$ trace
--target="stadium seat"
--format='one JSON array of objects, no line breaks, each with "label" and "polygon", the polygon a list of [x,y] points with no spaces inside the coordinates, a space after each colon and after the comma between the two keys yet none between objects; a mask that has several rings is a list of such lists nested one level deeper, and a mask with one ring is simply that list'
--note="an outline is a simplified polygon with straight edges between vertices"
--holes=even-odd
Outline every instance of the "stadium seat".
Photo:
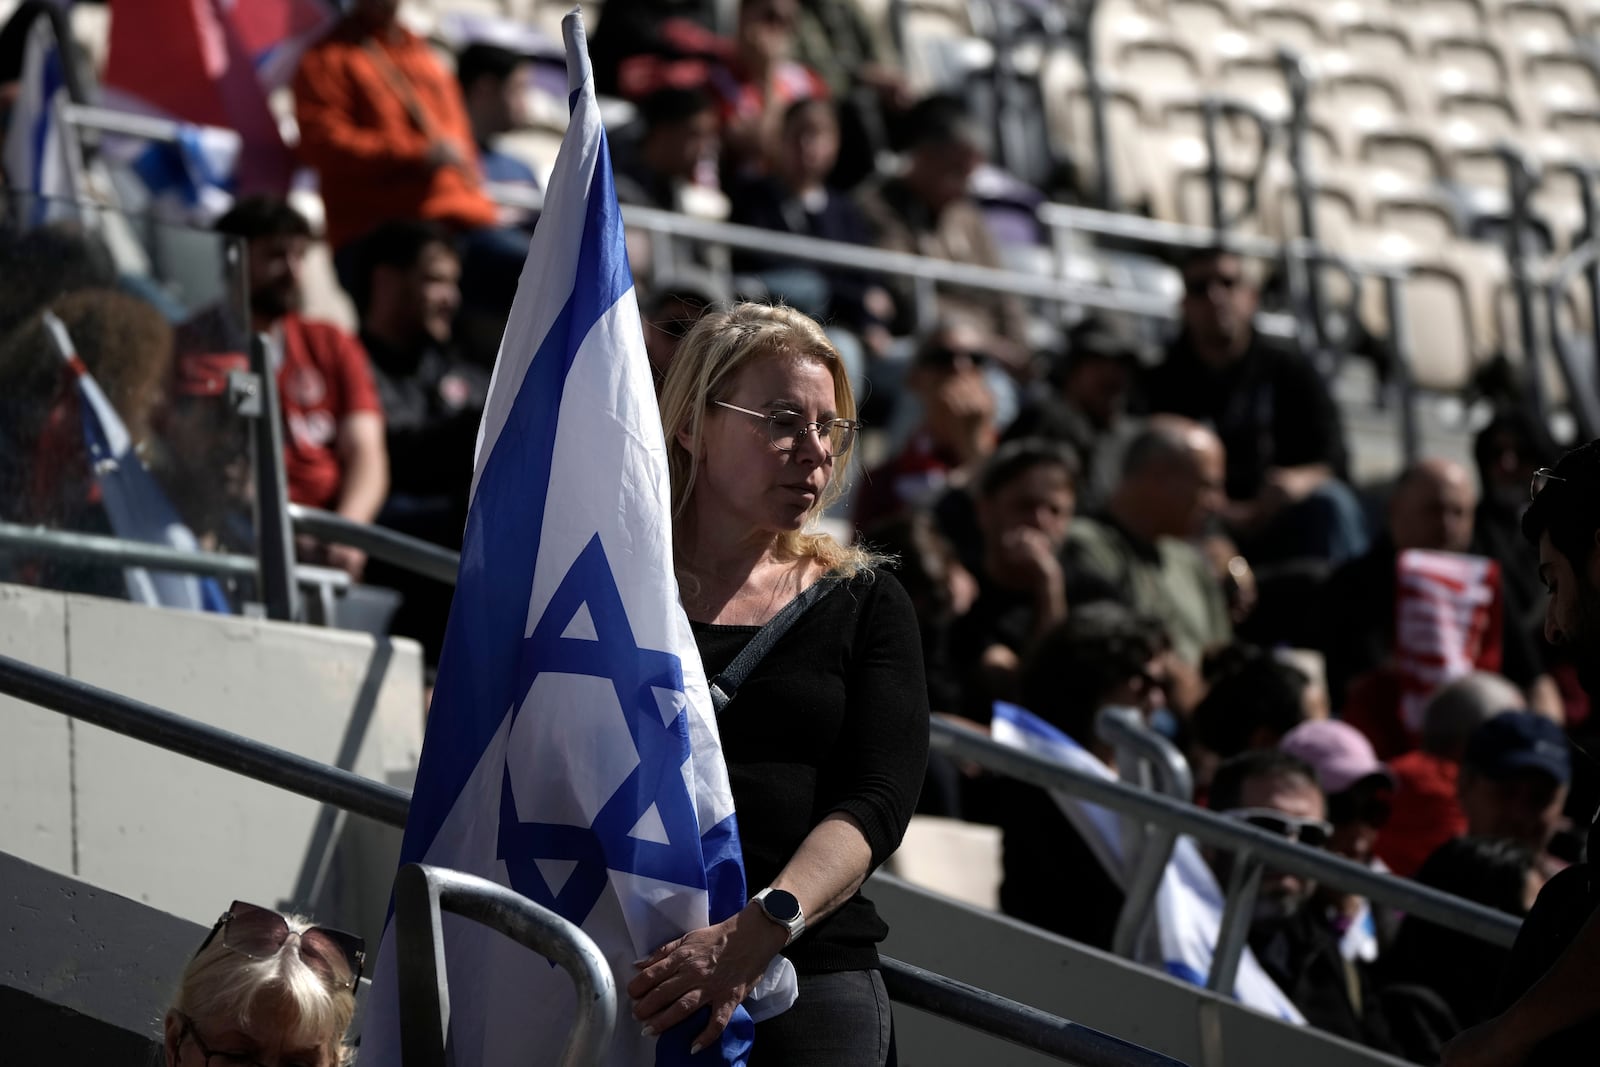
[{"label": "stadium seat", "polygon": [[1431,132],[1425,127],[1399,123],[1379,126],[1362,132],[1356,156],[1367,166],[1401,175],[1418,182],[1437,183],[1446,177],[1445,160]]},{"label": "stadium seat", "polygon": [[1342,14],[1357,16],[1351,22],[1335,23],[1337,28],[1333,39],[1344,49],[1352,54],[1364,56],[1369,62],[1377,66],[1399,69],[1411,61],[1413,49],[1410,35],[1400,24],[1384,16],[1370,14],[1336,4],[1329,17],[1331,22]]},{"label": "stadium seat", "polygon": [[1551,0],[1509,0],[1501,7],[1498,21],[1501,34],[1506,41],[1525,55],[1567,51],[1572,47],[1573,29],[1571,18],[1563,7]]},{"label": "stadium seat", "polygon": [[1436,96],[1475,90],[1503,92],[1510,86],[1510,75],[1504,54],[1498,46],[1478,36],[1445,35],[1430,39],[1425,50],[1427,88]]},{"label": "stadium seat", "polygon": [[1250,27],[1255,35],[1275,46],[1288,46],[1308,55],[1325,46],[1324,27],[1311,9],[1277,4],[1258,6],[1250,15]]},{"label": "stadium seat", "polygon": [[1584,55],[1574,52],[1551,52],[1527,57],[1523,66],[1523,80],[1528,97],[1536,104],[1543,115],[1561,111],[1593,111],[1600,107],[1600,84],[1593,62]]}]

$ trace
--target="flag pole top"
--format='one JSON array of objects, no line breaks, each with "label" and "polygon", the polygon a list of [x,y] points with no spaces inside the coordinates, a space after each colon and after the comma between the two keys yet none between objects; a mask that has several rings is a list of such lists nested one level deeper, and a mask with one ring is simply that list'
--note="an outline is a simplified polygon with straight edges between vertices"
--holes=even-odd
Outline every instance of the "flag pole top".
[{"label": "flag pole top", "polygon": [[566,53],[569,82],[569,93],[578,93],[591,78],[591,68],[581,7],[575,6],[562,20],[562,27]]}]

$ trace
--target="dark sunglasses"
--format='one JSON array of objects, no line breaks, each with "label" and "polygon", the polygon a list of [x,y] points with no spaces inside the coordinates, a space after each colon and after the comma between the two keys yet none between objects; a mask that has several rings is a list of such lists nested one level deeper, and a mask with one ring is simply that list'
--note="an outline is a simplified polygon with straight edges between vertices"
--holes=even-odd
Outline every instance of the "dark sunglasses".
[{"label": "dark sunglasses", "polygon": [[1312,848],[1322,848],[1331,837],[1332,827],[1325,821],[1300,818],[1271,809],[1261,808],[1241,808],[1222,812],[1227,816]]},{"label": "dark sunglasses", "polygon": [[[221,932],[225,947],[250,959],[267,959],[277,954],[291,933],[287,920],[276,911],[236,900],[218,920],[195,953],[196,958]],[[363,972],[365,959],[364,939],[346,932],[322,926],[311,926],[298,935],[300,958],[317,974],[338,988],[355,989]]]},{"label": "dark sunglasses", "polygon": [[960,363],[965,362],[975,369],[984,369],[992,358],[984,352],[953,348],[946,346],[935,346],[924,351],[917,360],[918,364],[931,369],[948,371],[956,368]]},{"label": "dark sunglasses", "polygon": [[1564,483],[1569,480],[1565,477],[1557,475],[1551,468],[1539,468],[1534,474],[1530,486],[1530,500],[1535,498],[1552,482],[1559,482]]},{"label": "dark sunglasses", "polygon": [[1360,822],[1380,830],[1391,818],[1393,806],[1391,790],[1387,787],[1376,788],[1356,787],[1328,797],[1329,821],[1335,825]]},{"label": "dark sunglasses", "polygon": [[1208,296],[1213,286],[1217,286],[1229,292],[1237,288],[1243,278],[1237,275],[1223,275],[1219,274],[1186,280],[1185,287],[1187,296],[1194,298],[1202,298]]}]

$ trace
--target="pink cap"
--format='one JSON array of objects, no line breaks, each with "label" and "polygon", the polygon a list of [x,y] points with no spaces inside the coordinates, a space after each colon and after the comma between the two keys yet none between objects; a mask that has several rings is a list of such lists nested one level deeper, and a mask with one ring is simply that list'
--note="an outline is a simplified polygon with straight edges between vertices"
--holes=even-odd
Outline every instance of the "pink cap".
[{"label": "pink cap", "polygon": [[1296,727],[1283,737],[1279,745],[1280,750],[1301,759],[1312,767],[1324,792],[1329,795],[1341,793],[1363,779],[1375,775],[1381,775],[1393,783],[1393,775],[1377,757],[1371,743],[1359,730],[1342,721],[1329,719],[1307,721]]}]

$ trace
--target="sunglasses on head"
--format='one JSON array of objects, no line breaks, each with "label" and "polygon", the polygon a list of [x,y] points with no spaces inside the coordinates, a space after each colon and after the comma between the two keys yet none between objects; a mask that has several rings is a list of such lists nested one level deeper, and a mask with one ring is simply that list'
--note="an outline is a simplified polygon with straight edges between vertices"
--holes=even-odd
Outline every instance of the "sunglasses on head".
[{"label": "sunglasses on head", "polygon": [[1225,811],[1224,815],[1312,848],[1322,848],[1332,835],[1332,827],[1326,821],[1300,818],[1273,809],[1259,808],[1242,808]]},{"label": "sunglasses on head", "polygon": [[[287,920],[277,911],[235,900],[217,922],[195,953],[197,958],[221,931],[224,947],[251,959],[268,959],[279,952],[291,933]],[[354,990],[363,972],[365,959],[364,939],[346,932],[322,926],[311,926],[298,935],[300,957],[313,971],[336,987]]]},{"label": "sunglasses on head", "polygon": [[1550,483],[1555,482],[1566,483],[1568,478],[1557,475],[1552,468],[1539,468],[1534,474],[1530,486],[1530,500],[1535,499]]}]

